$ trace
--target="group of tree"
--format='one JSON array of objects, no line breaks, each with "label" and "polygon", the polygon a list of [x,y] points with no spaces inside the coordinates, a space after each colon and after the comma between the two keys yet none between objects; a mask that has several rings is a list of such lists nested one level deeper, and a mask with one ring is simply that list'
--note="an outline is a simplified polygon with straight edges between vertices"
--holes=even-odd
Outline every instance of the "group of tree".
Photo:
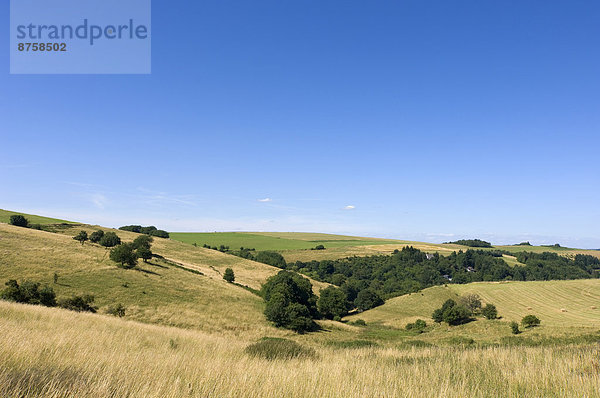
[{"label": "group of tree", "polygon": [[149,226],[145,227],[140,225],[129,225],[120,227],[119,226],[119,230],[127,231],[132,232],[144,234],[157,237],[164,238],[169,238],[169,233],[166,231],[157,229],[155,226]]},{"label": "group of tree", "polygon": [[265,313],[266,318],[278,327],[282,327],[293,330],[299,333],[315,330],[317,326],[314,320],[319,317],[317,306],[317,298],[312,289],[312,286],[309,280],[294,272],[282,271],[268,279],[261,289],[261,295],[266,302]]},{"label": "group of tree", "polygon": [[76,311],[80,311],[96,312],[97,308],[93,306],[94,297],[90,295],[76,296],[57,300],[53,288],[48,285],[40,287],[40,283],[28,281],[24,281],[20,284],[15,280],[10,280],[5,284],[6,288],[0,294],[0,298],[4,300],[27,304],[37,305],[41,305],[49,307],[59,307]]},{"label": "group of tree", "polygon": [[600,259],[594,256],[578,254],[573,258],[562,257],[554,253],[536,253],[522,252],[517,254],[517,258],[524,266],[509,266],[501,256],[508,253],[501,250],[470,250],[454,252],[447,256],[437,254],[429,255],[412,247],[406,247],[389,255],[381,255],[361,257],[351,257],[343,259],[287,263],[280,254],[254,257],[267,263],[285,269],[302,273],[314,279],[341,287],[352,302],[356,299],[359,292],[368,289],[385,298],[416,292],[428,287],[451,283],[462,284],[480,281],[492,281],[515,280],[523,281],[536,280],[555,280],[596,278],[600,276]]},{"label": "group of tree", "polygon": [[121,244],[121,240],[115,232],[110,231],[105,233],[103,230],[97,230],[88,235],[86,231],[82,230],[72,238],[77,241],[79,241],[82,245],[88,240],[93,243],[96,243],[102,246],[107,248],[114,247]]},{"label": "group of tree", "polygon": [[145,262],[152,258],[153,254],[151,251],[151,245],[153,241],[152,236],[146,235],[140,235],[132,243],[121,243],[113,248],[110,253],[110,259],[115,262],[120,264],[122,268],[132,268],[137,265],[137,261],[140,257]]},{"label": "group of tree", "polygon": [[455,241],[447,242],[444,243],[451,244],[455,244],[472,247],[481,248],[491,248],[493,247],[490,242],[485,241],[478,239],[463,239]]},{"label": "group of tree", "polygon": [[[530,314],[522,318],[521,323],[521,325],[525,328],[530,328],[538,326],[541,324],[541,321],[537,316]],[[513,334],[517,334],[521,333],[521,332],[519,328],[519,324],[514,321],[510,323],[511,330]]]},{"label": "group of tree", "polygon": [[496,319],[498,315],[496,307],[492,304],[489,303],[482,307],[482,302],[480,297],[476,294],[469,294],[459,298],[458,303],[455,300],[451,299],[446,300],[441,307],[435,310],[432,315],[433,320],[438,323],[445,322],[452,326],[467,323],[475,319],[474,316],[481,315],[488,319]]}]

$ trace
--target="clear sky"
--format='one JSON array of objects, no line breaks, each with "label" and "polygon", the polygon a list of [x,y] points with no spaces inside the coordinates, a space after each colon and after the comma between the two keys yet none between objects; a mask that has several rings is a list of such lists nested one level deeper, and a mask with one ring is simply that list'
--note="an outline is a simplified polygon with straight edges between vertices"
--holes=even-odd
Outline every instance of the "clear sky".
[{"label": "clear sky", "polygon": [[[596,1],[226,1],[153,0],[151,76],[100,75],[79,76],[9,75],[8,38],[0,40],[0,178],[0,207],[110,226],[145,223],[172,231],[252,230],[332,232],[441,242],[462,237],[488,239],[495,243],[558,243],[579,247],[600,248],[600,3]],[[7,34],[9,9],[5,0],[0,9],[4,38]]]}]

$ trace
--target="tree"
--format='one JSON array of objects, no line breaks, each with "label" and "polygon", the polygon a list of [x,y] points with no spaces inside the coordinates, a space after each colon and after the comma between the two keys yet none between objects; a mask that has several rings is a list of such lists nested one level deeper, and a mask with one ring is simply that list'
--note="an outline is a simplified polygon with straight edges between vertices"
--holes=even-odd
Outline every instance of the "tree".
[{"label": "tree", "polygon": [[478,312],[481,309],[482,305],[481,299],[479,295],[477,294],[468,294],[461,297],[460,296],[459,302],[460,304],[469,310],[474,313]]},{"label": "tree", "polygon": [[275,326],[288,328],[300,333],[313,330],[316,326],[313,320],[318,314],[316,303],[317,299],[312,290],[312,286],[309,280],[295,273],[287,271],[281,271],[268,279],[261,289],[261,294],[266,302],[265,315],[269,321],[273,322]]},{"label": "tree", "polygon": [[269,251],[261,251],[256,254],[255,261],[271,265],[279,268],[286,269],[286,262],[284,258],[280,253]]},{"label": "tree", "polygon": [[96,313],[97,307],[93,306],[94,299],[94,295],[84,295],[82,296],[74,296],[70,298],[64,299],[59,300],[58,305],[59,306],[66,309],[79,312],[89,312]]},{"label": "tree", "polygon": [[234,271],[230,268],[227,268],[224,273],[223,278],[226,281],[230,283],[233,283],[235,279]]},{"label": "tree", "polygon": [[491,304],[487,304],[484,308],[483,306],[482,312],[483,316],[488,319],[496,319],[498,314],[495,305]]},{"label": "tree", "polygon": [[468,310],[468,309],[461,305],[456,305],[444,313],[444,321],[448,323],[449,325],[454,326],[470,322],[471,320],[472,312]]},{"label": "tree", "polygon": [[115,233],[111,231],[112,232],[106,232],[100,240],[99,243],[101,246],[108,247],[114,247],[120,244],[121,244],[121,240]]},{"label": "tree", "polygon": [[150,249],[143,247],[141,247],[136,250],[136,254],[138,258],[142,258],[144,262],[147,262],[152,258],[153,254]]},{"label": "tree", "polygon": [[341,289],[330,286],[320,291],[320,296],[317,302],[318,309],[322,316],[328,319],[333,319],[337,317],[341,318],[347,314],[347,296]]},{"label": "tree", "polygon": [[28,220],[22,215],[11,215],[10,217],[9,224],[15,226],[23,227],[27,227],[29,224]]},{"label": "tree", "polygon": [[29,281],[24,281],[20,286],[16,280],[10,280],[4,284],[8,287],[0,293],[0,298],[11,301],[22,303],[47,306],[51,307],[57,305],[55,300],[56,296],[52,288],[46,285],[39,289],[40,284]]},{"label": "tree", "polygon": [[92,243],[97,243],[101,240],[104,235],[104,231],[102,230],[98,230],[91,233],[89,239]]},{"label": "tree", "polygon": [[148,235],[140,235],[132,243],[135,249],[144,248],[150,249],[153,241],[152,237]]},{"label": "tree", "polygon": [[354,303],[357,309],[362,312],[380,305],[384,304],[384,301],[376,292],[371,289],[364,289],[359,292],[356,299]]},{"label": "tree", "polygon": [[77,235],[72,238],[77,241],[78,241],[83,245],[85,241],[89,240],[88,239],[88,235],[87,232],[82,230]]},{"label": "tree", "polygon": [[521,323],[525,328],[529,328],[534,327],[540,325],[541,321],[540,320],[537,316],[533,315],[530,314],[522,318]]},{"label": "tree", "polygon": [[117,246],[112,249],[110,253],[110,259],[115,262],[120,263],[122,267],[127,268],[133,268],[137,263],[137,256],[135,252],[133,244],[129,243],[125,243]]},{"label": "tree", "polygon": [[444,321],[445,315],[445,313],[455,306],[456,306],[456,302],[451,299],[447,299],[443,304],[441,308],[437,309],[433,312],[432,317],[433,318],[435,322],[440,323]]},{"label": "tree", "polygon": [[511,327],[512,334],[519,334],[520,332],[519,328],[519,324],[516,322],[514,321],[510,323],[510,327]]}]

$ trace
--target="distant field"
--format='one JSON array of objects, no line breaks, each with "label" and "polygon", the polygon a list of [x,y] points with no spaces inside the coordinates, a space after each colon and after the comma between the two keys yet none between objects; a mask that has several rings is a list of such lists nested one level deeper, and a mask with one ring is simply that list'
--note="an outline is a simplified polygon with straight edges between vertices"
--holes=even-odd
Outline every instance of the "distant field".
[{"label": "distant field", "polygon": [[24,215],[28,220],[32,224],[51,224],[66,223],[75,224],[75,222],[58,219],[51,218],[23,213],[10,211],[6,210],[0,209],[0,222],[5,223],[9,223],[11,215]]},{"label": "distant field", "polygon": [[254,248],[259,251],[264,250],[284,251],[287,250],[308,250],[318,245],[323,245],[328,248],[357,246],[377,244],[393,244],[399,241],[370,238],[363,238],[348,236],[306,233],[269,233],[235,232],[197,233],[188,233],[174,232],[170,233],[171,239],[191,244],[195,243],[200,246],[207,244],[211,246],[216,246],[223,245],[228,246],[232,249],[238,249],[241,247],[250,248]]},{"label": "distant field", "polygon": [[[482,282],[459,285],[435,286],[419,292],[390,299],[383,305],[360,314],[348,317],[350,320],[358,318],[364,319],[367,323],[374,322],[396,327],[402,327],[418,318],[430,320],[432,312],[449,298],[455,299],[467,293],[478,293],[484,302],[496,305],[499,315],[503,317],[503,321],[519,321],[524,315],[533,314],[542,319],[542,326],[534,332],[555,334],[559,330],[567,330],[571,328],[600,328],[600,279],[590,279],[588,280],[553,281],[509,282]],[[467,329],[473,326],[463,325]]]}]

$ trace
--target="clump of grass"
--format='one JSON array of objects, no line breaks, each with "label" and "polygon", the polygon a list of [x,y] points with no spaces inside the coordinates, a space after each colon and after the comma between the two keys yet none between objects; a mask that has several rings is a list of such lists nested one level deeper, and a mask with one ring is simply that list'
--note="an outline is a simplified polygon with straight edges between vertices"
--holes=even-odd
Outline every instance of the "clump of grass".
[{"label": "clump of grass", "polygon": [[447,339],[447,343],[451,345],[462,346],[470,346],[475,344],[475,343],[474,339],[462,336],[458,336]]},{"label": "clump of grass", "polygon": [[305,358],[316,358],[316,353],[314,349],[305,347],[294,341],[282,338],[263,337],[261,340],[246,347],[245,351],[251,356],[264,358],[269,360],[282,359]]},{"label": "clump of grass", "polygon": [[352,349],[355,348],[376,347],[378,344],[372,341],[368,340],[351,340],[345,341],[330,341],[326,343],[329,345],[338,348]]}]

